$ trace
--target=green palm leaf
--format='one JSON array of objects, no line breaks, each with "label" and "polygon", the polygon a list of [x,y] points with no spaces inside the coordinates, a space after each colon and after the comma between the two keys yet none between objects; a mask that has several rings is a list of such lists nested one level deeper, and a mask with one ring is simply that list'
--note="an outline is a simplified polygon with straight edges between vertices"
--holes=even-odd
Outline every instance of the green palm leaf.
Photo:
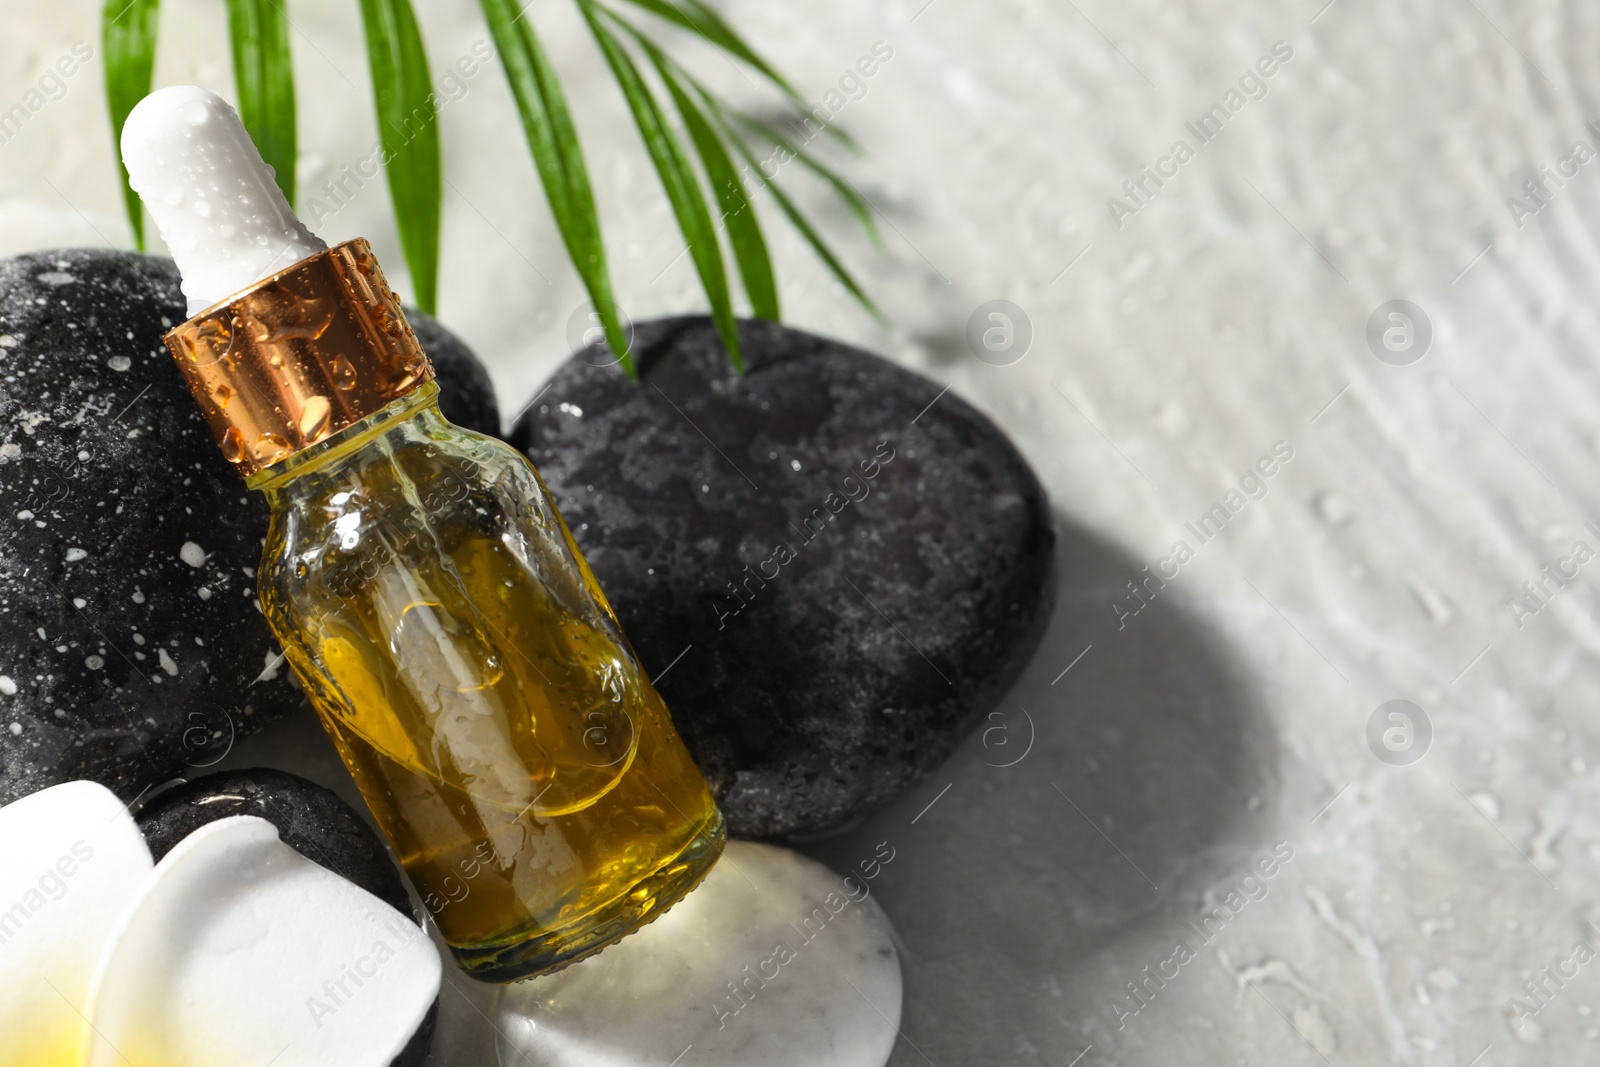
[{"label": "green palm leaf", "polygon": [[579,0],[579,7],[622,90],[671,205],[710,304],[713,321],[735,368],[743,373],[743,363],[721,249],[699,182],[677,139],[633,61],[616,37],[600,22],[598,6],[590,0]]},{"label": "green palm leaf", "polygon": [[479,0],[492,33],[525,130],[525,134],[558,227],[571,258],[584,283],[611,348],[630,377],[637,377],[613,294],[597,214],[582,154],[560,85],[531,25],[511,0]]},{"label": "green palm leaf", "polygon": [[[729,111],[699,81],[683,76],[699,97],[727,143],[732,144],[747,164],[747,173],[753,172],[760,175],[761,186],[768,190],[787,218],[835,277],[868,312],[881,323],[887,323],[887,319],[782,189],[766,173],[751,149],[732,127]],[[882,244],[868,210],[861,221],[881,250]],[[838,183],[859,199],[859,194],[840,178],[836,178]],[[867,207],[865,199],[860,197],[863,209]]]},{"label": "green palm leaf", "polygon": [[295,198],[295,165],[297,149],[295,91],[289,46],[289,26],[283,7],[275,0],[227,0],[228,22],[240,117],[266,163],[274,168],[276,180],[291,206]]},{"label": "green palm leaf", "polygon": [[756,317],[777,322],[780,318],[779,301],[769,253],[755,212],[745,193],[744,185],[718,133],[683,87],[671,62],[655,47],[647,45],[647,53],[663,82],[667,87],[695,145],[720,206],[746,291]]},{"label": "green palm leaf", "polygon": [[442,189],[437,109],[426,54],[409,0],[360,0],[385,168],[399,236],[412,279],[417,305],[430,315],[436,312]]},{"label": "green palm leaf", "polygon": [[[782,189],[773,180],[764,180],[764,185],[796,230],[850,294],[880,323],[887,323],[887,319]],[[741,140],[727,130],[728,137],[751,170],[761,174],[761,167],[752,150]],[[713,114],[721,114],[714,110]]]},{"label": "green palm leaf", "polygon": [[803,102],[793,86],[745,43],[717,13],[698,0],[627,0],[632,4],[665,20],[699,35],[715,46],[737,57],[766,77],[796,104],[803,106]]},{"label": "green palm leaf", "polygon": [[870,204],[850,183],[784,135],[770,124],[744,113],[732,113],[733,121],[764,138],[775,147],[788,153],[805,167],[828,183],[856,217],[880,252],[885,250]]},{"label": "green palm leaf", "polygon": [[[776,320],[781,310],[771,254],[753,203],[753,189],[766,187],[777,205],[840,283],[875,317],[883,316],[795,204],[762,169],[752,145],[760,141],[808,168],[828,184],[882,249],[871,205],[848,181],[769,123],[731,109],[606,0],[574,0],[624,96],[684,238],[730,361],[742,374],[743,364],[719,223],[725,224],[732,254],[755,316]],[[435,96],[423,41],[410,0],[360,0],[386,176],[400,240],[414,284],[417,303],[432,312],[437,302],[443,176]],[[556,225],[620,365],[636,381],[637,373],[614,294],[599,219],[587,168],[561,83],[521,0],[479,0]],[[241,119],[292,205],[295,197],[297,136],[296,102],[284,0],[226,0],[229,36]],[[160,0],[106,0],[102,15],[108,112],[119,140],[127,115],[151,88]],[[792,84],[746,43],[705,0],[616,0],[699,37],[716,50],[758,72],[802,113],[808,108]],[[136,246],[144,248],[143,212],[123,170],[122,188]],[[688,151],[657,95],[663,87],[693,150]],[[646,82],[634,57],[642,51],[660,86]],[[851,138],[824,121],[828,133],[854,149]]]},{"label": "green palm leaf", "polygon": [[129,183],[127,170],[121,163],[120,138],[127,116],[138,102],[150,92],[157,36],[159,0],[107,0],[102,17],[102,39],[105,67],[106,93],[121,176],[123,196],[136,247],[140,252],[145,250],[142,202]]},{"label": "green palm leaf", "polygon": [[[800,111],[808,112],[811,108],[790,83],[741,39],[739,35],[713,10],[700,0],[627,0],[664,20],[697,34],[716,47],[738,58],[762,74],[785,94]],[[832,136],[854,149],[858,148],[854,140],[841,130],[825,123]]]}]

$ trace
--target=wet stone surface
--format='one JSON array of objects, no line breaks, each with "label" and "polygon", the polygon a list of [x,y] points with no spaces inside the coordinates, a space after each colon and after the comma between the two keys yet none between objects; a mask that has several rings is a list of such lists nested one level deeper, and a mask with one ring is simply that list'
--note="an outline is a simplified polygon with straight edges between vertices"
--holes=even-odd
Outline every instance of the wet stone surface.
[{"label": "wet stone surface", "polygon": [[1038,641],[1052,604],[1053,528],[1045,494],[1026,463],[994,424],[951,392],[869,353],[773,324],[746,321],[740,328],[749,374],[735,376],[707,318],[691,317],[640,323],[635,344],[642,384],[629,383],[602,349],[585,349],[557,370],[545,395],[511,428],[510,439],[538,466],[691,751],[713,785],[734,834],[772,836],[825,830],[888,800],[940,762],[1013,682]]},{"label": "wet stone surface", "polygon": [[[0,804],[58,782],[89,777],[131,799],[147,787],[222,758],[235,741],[301,701],[256,602],[255,573],[267,520],[266,506],[230,469],[161,342],[161,334],[185,317],[176,271],[168,259],[104,250],[43,251],[0,261]],[[436,360],[446,413],[465,426],[493,431],[499,423],[487,377],[468,351],[436,324],[417,316],[417,333]]]}]

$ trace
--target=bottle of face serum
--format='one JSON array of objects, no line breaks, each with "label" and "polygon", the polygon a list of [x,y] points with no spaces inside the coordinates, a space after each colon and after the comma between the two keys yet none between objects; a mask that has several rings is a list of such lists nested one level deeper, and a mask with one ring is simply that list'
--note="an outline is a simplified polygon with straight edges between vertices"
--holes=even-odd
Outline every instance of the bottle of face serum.
[{"label": "bottle of face serum", "polygon": [[701,880],[723,850],[721,815],[535,469],[509,445],[450,425],[440,414],[430,366],[364,240],[327,247],[296,219],[231,107],[207,90],[178,86],[149,95],[127,118],[121,148],[131,180],[178,262],[191,317],[164,338],[227,458],[270,503],[272,515],[258,580],[262,610],[370,808],[464,970],[486,981],[508,981],[552,970],[600,949],[656,917]]}]

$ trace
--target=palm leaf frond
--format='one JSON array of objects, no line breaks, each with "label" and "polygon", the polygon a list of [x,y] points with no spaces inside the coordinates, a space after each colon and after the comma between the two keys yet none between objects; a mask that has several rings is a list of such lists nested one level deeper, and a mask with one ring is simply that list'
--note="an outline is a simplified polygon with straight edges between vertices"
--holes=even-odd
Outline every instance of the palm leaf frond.
[{"label": "palm leaf frond", "polygon": [[779,303],[770,255],[755,211],[746,194],[744,184],[717,130],[685,89],[683,78],[674,63],[652,44],[642,42],[660,79],[668,90],[696,149],[718,202],[753,313],[756,317],[776,321],[780,319]]},{"label": "palm leaf frond", "polygon": [[601,8],[590,0],[579,0],[579,7],[623,93],[671,205],[711,307],[712,317],[732,364],[742,373],[743,363],[720,245],[699,181],[669,123],[628,52],[601,19]]},{"label": "palm leaf frond", "polygon": [[[107,0],[102,15],[102,41],[106,73],[105,82],[108,108],[112,123],[114,145],[118,145],[126,118],[136,104],[150,92],[157,37],[159,0]],[[145,251],[142,202],[132,188],[118,147],[117,155],[125,206],[138,251]]]},{"label": "palm leaf frond", "polygon": [[531,24],[511,0],[480,0],[521,117],[527,140],[558,227],[569,254],[584,283],[609,344],[630,378],[637,377],[614,297],[597,214],[583,157],[560,84]]},{"label": "palm leaf frond", "polygon": [[[626,0],[666,21],[698,35],[717,48],[734,56],[762,74],[788,98],[791,104],[804,114],[811,108],[791,83],[758,54],[712,9],[700,0]],[[832,136],[855,151],[860,147],[846,132],[829,124],[827,128]]]},{"label": "palm leaf frond", "polygon": [[[764,186],[796,230],[845,289],[880,323],[888,322],[886,318],[784,191],[773,181],[768,180]],[[744,142],[733,137],[733,143],[751,168],[759,171],[760,165],[753,153]]]},{"label": "palm leaf frond", "polygon": [[360,0],[378,119],[381,148],[397,229],[412,280],[417,305],[428,314],[436,313],[442,190],[438,119],[427,57],[409,0]]},{"label": "palm leaf frond", "polygon": [[[882,251],[872,205],[850,182],[805,147],[823,131],[852,149],[856,143],[827,118],[811,133],[812,112],[791,83],[703,0],[573,0],[619,87],[673,212],[729,360],[742,374],[743,369],[722,230],[754,316],[776,321],[782,312],[771,254],[753,196],[763,188],[835,278],[871,314],[882,321],[883,314],[775,179],[779,165],[795,159],[829,186]],[[381,153],[396,225],[420,307],[433,313],[438,297],[443,177],[437,97],[411,0],[359,0],[377,113]],[[638,375],[616,301],[591,180],[562,85],[522,0],[479,0],[554,221],[618,362],[633,380]],[[295,89],[284,0],[225,0],[240,117],[291,205],[295,200],[297,136]],[[773,124],[727,105],[619,9],[624,6],[691,34],[765,78],[808,126],[804,138],[788,137]],[[151,89],[160,0],[106,0],[102,16],[108,110],[118,139],[129,112]],[[122,191],[137,247],[144,249],[143,210],[122,171]]]},{"label": "palm leaf frond", "polygon": [[884,250],[882,238],[876,224],[872,206],[852,184],[770,124],[745,113],[733,112],[731,116],[733,122],[764,139],[775,148],[788,154],[827,183],[847,206],[880,251]]},{"label": "palm leaf frond", "polygon": [[228,24],[240,118],[264,159],[274,170],[277,183],[291,206],[295,201],[297,138],[294,82],[289,45],[289,26],[285,10],[276,0],[227,0]]}]

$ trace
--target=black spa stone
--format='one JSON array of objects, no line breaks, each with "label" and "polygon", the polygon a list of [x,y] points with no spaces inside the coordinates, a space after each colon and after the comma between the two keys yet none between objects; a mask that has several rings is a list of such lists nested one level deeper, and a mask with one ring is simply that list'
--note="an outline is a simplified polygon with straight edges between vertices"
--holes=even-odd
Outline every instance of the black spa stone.
[{"label": "black spa stone", "polygon": [[239,815],[257,816],[274,824],[282,841],[310,859],[363,888],[403,913],[414,914],[400,873],[380,839],[356,811],[328,789],[291,773],[269,768],[252,768],[209,774],[159,792],[135,814],[157,863],[188,834],[213,821]]},{"label": "black spa stone", "polygon": [[938,764],[1016,679],[1042,633],[1051,604],[1054,535],[1046,495],[1024,460],[992,421],[939,385],[855,348],[765,322],[740,323],[748,375],[735,376],[707,318],[689,317],[641,323],[634,342],[642,384],[629,384],[602,349],[580,352],[564,364],[509,436],[538,466],[696,760],[716,790],[732,831],[743,836],[787,835],[829,829],[894,796]]},{"label": "black spa stone", "polygon": [[176,272],[170,260],[114,251],[74,249],[34,253],[0,261],[0,803],[66,780],[90,778],[131,799],[148,786],[220,758],[231,742],[300,702],[255,600],[254,576],[268,512],[226,463],[160,339],[164,330],[186,318]]},{"label": "black spa stone", "polygon": [[[260,495],[247,489],[223,459],[160,338],[186,316],[176,271],[169,259],[105,250],[44,251],[0,261],[0,805],[60,781],[97,779],[130,800],[146,787],[221,758],[233,742],[301,701],[256,602],[254,577],[268,514]],[[436,366],[447,416],[463,425],[495,434],[500,423],[487,373],[460,340],[419,312],[412,319]]]},{"label": "black spa stone", "polygon": [[[379,838],[358,813],[329,790],[296,775],[274,769],[254,768],[210,774],[158,793],[135,816],[157,863],[188,835],[208,823],[233,816],[248,815],[268,820],[277,828],[281,840],[302,855],[350,881],[407,915],[415,915],[399,872]],[[393,1067],[418,1067],[426,1058],[437,1016],[436,1002]]]},{"label": "black spa stone", "polygon": [[492,381],[487,370],[462,340],[431,317],[416,309],[407,307],[404,312],[434,368],[435,379],[440,389],[439,406],[444,417],[458,426],[496,437],[501,435],[500,417]]}]

